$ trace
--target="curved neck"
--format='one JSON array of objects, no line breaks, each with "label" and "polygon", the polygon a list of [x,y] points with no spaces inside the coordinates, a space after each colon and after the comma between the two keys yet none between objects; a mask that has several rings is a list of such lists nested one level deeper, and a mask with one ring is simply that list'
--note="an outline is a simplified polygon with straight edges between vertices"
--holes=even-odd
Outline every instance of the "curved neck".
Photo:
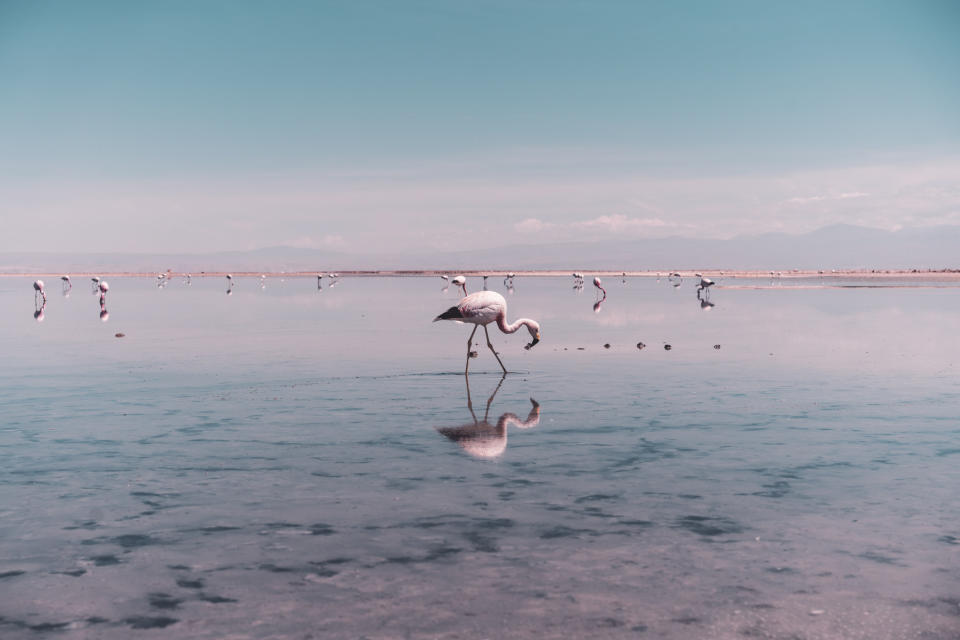
[{"label": "curved neck", "polygon": [[504,334],[511,334],[517,331],[520,327],[525,326],[529,327],[535,321],[525,318],[520,318],[508,325],[506,322],[504,314],[497,317],[497,326]]}]

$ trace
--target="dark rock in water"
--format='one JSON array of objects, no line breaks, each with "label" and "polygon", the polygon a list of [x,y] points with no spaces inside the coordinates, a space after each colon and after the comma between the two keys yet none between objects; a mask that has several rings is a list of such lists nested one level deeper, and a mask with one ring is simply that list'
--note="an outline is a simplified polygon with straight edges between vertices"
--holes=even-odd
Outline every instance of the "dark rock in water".
[{"label": "dark rock in water", "polygon": [[645,348],[646,346],[644,343],[640,342],[638,342],[636,346],[638,350],[641,350]]},{"label": "dark rock in water", "polygon": [[716,344],[712,347],[716,350],[722,349],[720,344]]},{"label": "dark rock in water", "polygon": [[125,334],[121,332],[117,333],[115,335],[116,338],[121,338],[125,337]]},{"label": "dark rock in water", "polygon": [[164,616],[153,617],[143,616],[137,616],[124,619],[124,622],[134,629],[147,629],[164,628],[177,622],[177,619]]},{"label": "dark rock in water", "polygon": [[603,345],[605,349],[607,349],[611,348],[611,344],[610,343],[606,343]]},{"label": "dark rock in water", "polygon": [[585,348],[583,347],[578,347],[577,350],[585,350]]},{"label": "dark rock in water", "polygon": [[180,579],[176,580],[176,585],[182,588],[195,589],[201,589],[204,587],[204,583],[202,579],[190,580],[192,579]]},{"label": "dark rock in water", "polygon": [[471,351],[469,355],[470,355],[471,358],[477,358],[478,356],[478,352],[476,351]]},{"label": "dark rock in water", "polygon": [[664,347],[664,349],[669,351],[670,349],[671,351],[672,347],[670,344],[665,344]]}]

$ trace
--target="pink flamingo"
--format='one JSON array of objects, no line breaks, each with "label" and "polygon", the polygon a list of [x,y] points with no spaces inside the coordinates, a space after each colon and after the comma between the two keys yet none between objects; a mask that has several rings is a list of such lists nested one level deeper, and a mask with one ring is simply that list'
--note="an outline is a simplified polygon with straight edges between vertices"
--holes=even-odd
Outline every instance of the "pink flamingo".
[{"label": "pink flamingo", "polygon": [[594,277],[593,282],[594,286],[599,290],[603,292],[603,296],[605,299],[607,291],[602,287],[602,283],[599,277]]},{"label": "pink flamingo", "polygon": [[47,303],[46,302],[45,289],[44,281],[38,279],[33,283],[33,287],[35,290],[35,305],[36,303],[38,293],[42,298],[43,304]]},{"label": "pink flamingo", "polygon": [[453,320],[457,322],[475,324],[474,328],[468,340],[465,373],[468,373],[472,340],[479,326],[483,326],[485,333],[488,347],[494,355],[506,375],[507,371],[490,341],[487,325],[494,322],[503,333],[510,334],[515,332],[522,326],[526,326],[533,339],[529,344],[525,345],[525,349],[529,350],[541,340],[539,323],[531,319],[521,318],[508,325],[506,321],[506,301],[503,296],[496,292],[488,291],[481,291],[464,297],[456,306],[450,308],[435,318],[434,322],[441,320]]}]

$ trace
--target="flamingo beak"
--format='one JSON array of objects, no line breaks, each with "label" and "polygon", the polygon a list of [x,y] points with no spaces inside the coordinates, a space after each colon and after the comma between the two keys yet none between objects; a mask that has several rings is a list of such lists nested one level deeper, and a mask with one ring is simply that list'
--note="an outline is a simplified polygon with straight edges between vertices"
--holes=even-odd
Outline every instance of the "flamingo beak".
[{"label": "flamingo beak", "polygon": [[541,337],[539,332],[537,332],[537,333],[532,342],[531,342],[524,347],[526,350],[530,350],[533,347],[540,341]]}]

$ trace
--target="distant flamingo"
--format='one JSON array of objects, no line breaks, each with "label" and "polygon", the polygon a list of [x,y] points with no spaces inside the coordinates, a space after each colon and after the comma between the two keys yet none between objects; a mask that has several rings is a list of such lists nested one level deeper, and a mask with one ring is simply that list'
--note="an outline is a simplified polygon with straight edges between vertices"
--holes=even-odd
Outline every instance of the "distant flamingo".
[{"label": "distant flamingo", "polygon": [[43,281],[38,279],[33,283],[33,287],[35,290],[35,305],[37,301],[37,294],[41,297],[44,305],[46,303],[46,299],[44,285]]},{"label": "distant flamingo", "polygon": [[593,280],[593,284],[598,290],[603,292],[603,297],[605,298],[607,294],[606,290],[602,287],[602,283],[600,278],[596,276]]},{"label": "distant flamingo", "polygon": [[468,373],[472,340],[479,326],[483,326],[485,333],[488,347],[494,355],[504,372],[508,373],[490,341],[487,325],[494,322],[503,333],[510,334],[516,332],[522,325],[526,327],[533,339],[529,344],[525,345],[525,349],[529,350],[541,340],[539,323],[531,319],[521,318],[508,325],[506,321],[506,301],[503,296],[498,293],[489,291],[481,291],[464,297],[460,302],[435,318],[434,322],[441,320],[454,320],[458,322],[474,324],[474,328],[468,340],[465,373]]},{"label": "distant flamingo", "polygon": [[63,291],[64,295],[72,289],[72,283],[70,279],[69,275],[62,275],[61,278]]},{"label": "distant flamingo", "polygon": [[697,273],[695,277],[699,278],[698,289],[701,291],[706,289],[714,285],[714,281],[710,279],[705,277],[701,274]]},{"label": "distant flamingo", "polygon": [[466,285],[465,287],[466,281],[465,276],[459,275],[452,278],[450,282],[457,286],[461,288],[464,296],[467,296]]},{"label": "distant flamingo", "polygon": [[594,286],[602,293],[602,297],[594,304],[593,309],[595,313],[599,313],[601,309],[603,302],[607,299],[607,294],[606,290],[602,286],[601,281],[599,277],[595,277],[593,281]]}]

